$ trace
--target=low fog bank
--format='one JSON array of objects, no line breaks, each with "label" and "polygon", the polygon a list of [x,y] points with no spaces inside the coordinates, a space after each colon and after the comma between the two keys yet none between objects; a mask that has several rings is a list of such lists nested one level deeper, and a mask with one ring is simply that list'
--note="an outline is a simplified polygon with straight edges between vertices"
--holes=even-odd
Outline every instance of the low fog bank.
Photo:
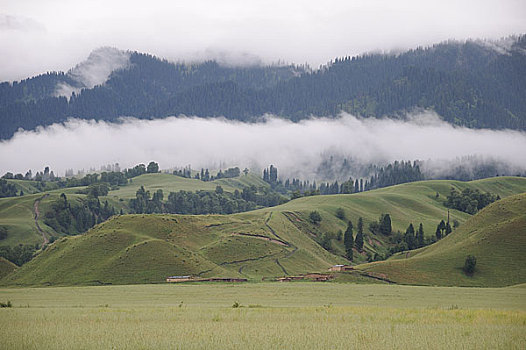
[{"label": "low fog bank", "polygon": [[[152,120],[140,120],[133,118],[122,118],[119,123],[73,119],[33,131],[19,131],[9,140],[0,142],[0,172],[24,173],[29,169],[36,171],[48,166],[62,177],[67,169],[99,169],[101,165],[117,163],[123,168],[155,160],[165,169],[190,165],[194,169],[206,168],[215,169],[233,166],[248,167],[255,172],[271,164],[278,167],[280,177],[295,177],[303,179],[332,180],[350,176],[366,176],[367,164],[385,164],[397,160],[423,160],[422,169],[428,177],[446,178],[458,171],[460,165],[464,172],[486,163],[496,166],[499,175],[513,175],[526,172],[526,132],[503,130],[471,129],[453,126],[443,121],[434,113],[422,112],[408,115],[403,120],[383,119],[362,119],[344,113],[336,118],[315,118],[295,123],[268,115],[256,123],[246,123],[221,119],[208,119],[183,116]],[[331,158],[352,160],[351,173],[342,174],[334,171],[331,179],[327,178],[327,172],[320,169]]]}]

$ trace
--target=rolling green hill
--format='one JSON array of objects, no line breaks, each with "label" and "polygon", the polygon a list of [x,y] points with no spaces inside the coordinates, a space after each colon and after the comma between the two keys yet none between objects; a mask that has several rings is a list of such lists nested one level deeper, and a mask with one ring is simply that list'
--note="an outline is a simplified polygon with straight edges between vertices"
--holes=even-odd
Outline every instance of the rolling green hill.
[{"label": "rolling green hill", "polygon": [[241,191],[245,187],[253,185],[257,187],[268,187],[269,185],[258,176],[252,174],[244,175],[235,178],[221,179],[207,182],[199,180],[186,178],[169,174],[146,174],[132,178],[132,182],[129,184],[109,193],[107,197],[114,198],[118,198],[129,199],[134,198],[138,189],[143,186],[151,192],[162,189],[166,196],[170,192],[174,192],[183,190],[192,192],[200,190],[210,191],[214,191],[218,185],[222,186],[224,191],[233,192],[237,189]]},{"label": "rolling green hill", "polygon": [[0,279],[14,271],[17,267],[16,265],[2,257],[0,257]]},{"label": "rolling green hill", "polygon": [[[367,261],[367,253],[384,253],[388,248],[388,239],[382,235],[376,236],[367,231],[368,223],[377,219],[381,213],[390,213],[394,230],[405,230],[409,222],[422,223],[428,236],[433,234],[437,223],[448,215],[443,203],[452,186],[461,189],[467,187],[493,192],[503,197],[526,191],[526,178],[501,177],[470,182],[446,181],[425,181],[400,185],[356,194],[304,197],[280,206],[232,215],[205,215],[195,216],[173,215],[131,215],[117,216],[97,226],[84,235],[60,239],[20,269],[3,280],[4,284],[29,285],[57,285],[110,283],[119,284],[161,282],[169,275],[186,275],[260,278],[267,276],[289,275],[326,270],[332,264],[345,262],[343,242],[335,237],[338,230],[345,230],[347,218],[355,223],[360,216],[364,218],[365,236],[365,253],[355,252],[355,264]],[[462,223],[458,231],[469,229],[470,215],[451,209],[451,220],[455,219]],[[309,222],[308,215],[313,209],[320,212],[322,220],[318,226]],[[320,246],[321,236],[332,234],[328,251]],[[334,214],[339,207],[346,213],[346,220],[340,220]],[[442,242],[451,241],[452,234]],[[480,285],[490,282],[483,280]]]},{"label": "rolling green hill", "polygon": [[[0,246],[23,244],[38,244],[43,242],[42,234],[37,230],[34,219],[34,205],[36,200],[40,199],[39,206],[41,214],[38,221],[41,228],[49,239],[52,236],[58,237],[63,236],[44,223],[43,215],[50,206],[52,202],[58,199],[61,193],[65,193],[70,200],[79,200],[87,197],[76,192],[86,187],[57,188],[53,182],[46,182],[46,192],[40,192],[36,181],[16,180],[8,180],[24,191],[25,195],[20,197],[0,198],[0,226],[8,227],[8,238],[0,241]],[[257,187],[268,187],[269,185],[256,175],[250,174],[234,178],[216,180],[207,182],[166,174],[146,174],[133,178],[130,184],[109,192],[107,196],[100,196],[101,203],[106,200],[119,211],[121,209],[128,212],[128,200],[135,197],[136,192],[141,185],[151,192],[162,189],[166,196],[171,191],[196,191],[200,190],[213,191],[219,184],[225,191],[233,192],[237,189],[241,191],[244,187],[253,185]],[[42,198],[45,194],[49,195]]]},{"label": "rolling green hill", "polygon": [[[524,254],[526,246],[526,194],[519,194],[497,201],[470,218],[457,230],[435,244],[407,253],[403,253],[386,261],[372,263],[362,266],[362,270],[384,277],[399,283],[453,286],[492,286],[497,287],[517,284],[526,282],[526,258]],[[477,259],[476,269],[472,276],[466,275],[462,270],[467,255],[474,255]]]}]

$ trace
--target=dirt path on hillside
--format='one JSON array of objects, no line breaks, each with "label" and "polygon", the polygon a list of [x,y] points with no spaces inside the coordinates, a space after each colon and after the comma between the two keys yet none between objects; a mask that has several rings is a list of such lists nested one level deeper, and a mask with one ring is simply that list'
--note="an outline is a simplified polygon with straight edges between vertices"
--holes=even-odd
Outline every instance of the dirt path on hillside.
[{"label": "dirt path on hillside", "polygon": [[34,205],[34,218],[35,224],[37,229],[41,234],[43,238],[43,242],[42,246],[49,243],[49,241],[44,232],[39,225],[38,220],[38,219],[40,215],[39,208],[39,202],[49,196],[49,194],[46,194],[41,197],[40,198],[35,200]]},{"label": "dirt path on hillside", "polygon": [[[286,246],[294,248],[292,250],[283,256],[283,258],[288,258],[298,250],[298,248],[280,237],[269,224],[270,219],[271,220],[273,212],[270,212],[270,213],[268,217],[265,222],[265,225],[275,237],[286,244]],[[278,258],[276,258],[274,262],[278,265],[285,275],[289,275],[289,273],[288,272],[280,262]]]},{"label": "dirt path on hillside", "polygon": [[273,239],[269,237],[261,235],[256,234],[238,233],[231,233],[231,235],[236,236],[249,237],[257,239],[259,239],[267,241],[280,245],[285,246],[289,246],[286,242],[279,240]]}]

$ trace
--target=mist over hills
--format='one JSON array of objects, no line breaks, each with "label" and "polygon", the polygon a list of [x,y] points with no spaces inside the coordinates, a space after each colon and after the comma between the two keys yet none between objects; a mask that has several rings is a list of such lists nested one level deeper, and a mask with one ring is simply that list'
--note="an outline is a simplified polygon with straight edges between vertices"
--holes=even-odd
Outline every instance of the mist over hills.
[{"label": "mist over hills", "polygon": [[398,54],[366,54],[361,56],[338,58],[314,71],[306,66],[284,65],[262,66],[257,65],[238,67],[221,65],[214,61],[198,63],[172,63],[147,54],[104,48],[94,51],[87,60],[68,72],[52,72],[18,82],[0,84],[0,138],[8,139],[20,128],[31,130],[37,127],[63,122],[70,117],[110,121],[115,121],[122,116],[132,116],[142,119],[163,118],[169,116],[225,117],[232,120],[253,121],[267,113],[296,121],[312,116],[336,116],[342,111],[365,117],[398,117],[415,109],[432,110],[449,123],[475,128],[507,129],[526,130],[526,35],[495,42],[483,41],[447,42]]}]

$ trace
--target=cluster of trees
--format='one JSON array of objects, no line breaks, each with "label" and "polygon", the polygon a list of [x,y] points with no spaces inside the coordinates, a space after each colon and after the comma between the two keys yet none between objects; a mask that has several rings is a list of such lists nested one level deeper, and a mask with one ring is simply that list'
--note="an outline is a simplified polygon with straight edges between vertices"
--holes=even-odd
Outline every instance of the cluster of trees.
[{"label": "cluster of trees", "polygon": [[[159,164],[153,161],[146,166],[143,164],[139,164],[132,168],[126,169],[123,171],[105,171],[99,174],[96,173],[88,174],[82,177],[69,177],[61,178],[54,175],[53,171],[50,171],[49,167],[45,167],[44,172],[38,172],[33,176],[31,169],[25,175],[19,174],[14,175],[8,171],[0,180],[0,198],[5,197],[11,197],[19,195],[18,191],[15,185],[8,182],[6,179],[15,179],[37,181],[35,187],[41,191],[44,191],[48,182],[52,181],[59,188],[67,188],[85,186],[89,186],[95,184],[99,184],[109,188],[126,185],[131,178],[148,173],[155,173],[159,172]],[[118,168],[118,163],[113,166],[108,166],[103,168]],[[20,191],[20,196],[24,195],[23,191]]]},{"label": "cluster of trees", "polygon": [[68,200],[66,195],[62,193],[59,198],[51,204],[51,208],[44,214],[44,223],[52,228],[57,232],[70,235],[84,232],[95,225],[106,220],[115,214],[115,209],[106,201],[102,205],[97,195],[101,189],[101,186],[94,186],[90,190],[86,199],[81,199],[72,202]]},{"label": "cluster of trees", "polygon": [[495,201],[500,199],[499,195],[495,195],[490,193],[481,193],[478,189],[472,190],[474,189],[467,188],[459,192],[454,188],[452,188],[450,193],[447,198],[445,205],[446,207],[454,209],[470,214],[474,214],[486,206],[490,204]]},{"label": "cluster of trees", "polygon": [[258,207],[265,207],[278,205],[286,202],[285,198],[277,193],[262,188],[258,190],[255,186],[245,187],[242,191],[236,190],[232,193],[224,192],[222,186],[216,186],[216,191],[195,191],[197,192],[186,191],[170,192],[166,201],[163,201],[164,195],[162,190],[158,190],[151,195],[142,185],[136,193],[136,198],[131,199],[129,203],[130,210],[135,213],[162,213],[185,214],[228,214],[252,210]]},{"label": "cluster of trees", "polygon": [[[211,175],[211,174],[208,168],[205,169],[203,168],[194,175],[192,175],[193,171],[190,166],[188,166],[182,169],[177,169],[172,172],[174,175],[186,178],[192,178],[204,181],[211,181],[220,179],[225,178],[232,178],[240,176],[241,172],[240,168],[236,167],[229,168],[224,171],[220,169],[215,175]],[[246,176],[249,171],[246,167],[243,171]]]},{"label": "cluster of trees", "polygon": [[274,187],[279,184],[278,177],[278,172],[277,168],[272,165],[269,166],[271,167],[263,169],[263,180],[268,183],[272,186]]},{"label": "cluster of trees", "polygon": [[[436,240],[439,240],[448,235],[452,232],[452,228],[449,221],[445,222],[442,219],[439,224],[437,226],[435,233]],[[454,226],[458,226],[458,222],[456,221],[455,220],[454,225]]]},{"label": "cluster of trees", "polygon": [[[293,178],[292,180],[288,179],[283,183],[283,190],[292,192],[292,199],[298,198],[303,196],[357,193],[398,184],[423,180],[424,176],[420,169],[420,165],[418,162],[402,161],[396,161],[383,167],[378,167],[374,165],[370,165],[365,169],[361,169],[361,171],[371,174],[370,177],[366,177],[354,179],[351,177],[346,181],[340,183],[337,181],[331,182],[323,182],[317,185],[315,181],[303,181]],[[333,169],[332,158],[323,164],[328,168],[324,170],[322,165],[318,170],[318,174],[325,174],[328,176],[336,176],[335,171],[342,172],[338,175],[352,171],[350,167],[351,162],[346,159],[343,160],[343,164],[337,170]],[[277,178],[277,169],[271,165],[270,169],[274,170],[274,179],[270,179],[270,170],[264,169],[264,180],[270,183],[272,182],[276,184],[276,190],[280,190],[281,183]]]},{"label": "cluster of trees", "polygon": [[24,245],[20,244],[13,247],[7,246],[0,246],[0,257],[4,257],[6,259],[19,266],[21,266],[26,263],[32,259],[35,252],[38,248],[38,244],[34,245]]},{"label": "cluster of trees", "polygon": [[356,237],[353,236],[353,224],[351,220],[348,221],[348,224],[343,236],[345,250],[347,259],[353,261],[353,247],[360,252],[363,250],[364,241],[363,222],[362,216],[358,220]]},{"label": "cluster of trees", "polygon": [[30,169],[24,176],[20,173],[14,174],[10,172],[8,172],[2,176],[5,179],[27,180],[42,181],[54,181],[58,180],[58,176],[57,178],[52,170],[51,172],[49,167],[45,167],[44,171],[39,171],[33,176],[32,172]]},{"label": "cluster of trees", "polygon": [[2,178],[1,180],[0,178],[0,198],[7,197],[13,197],[18,195],[18,191],[15,185],[10,183],[6,180]]}]

